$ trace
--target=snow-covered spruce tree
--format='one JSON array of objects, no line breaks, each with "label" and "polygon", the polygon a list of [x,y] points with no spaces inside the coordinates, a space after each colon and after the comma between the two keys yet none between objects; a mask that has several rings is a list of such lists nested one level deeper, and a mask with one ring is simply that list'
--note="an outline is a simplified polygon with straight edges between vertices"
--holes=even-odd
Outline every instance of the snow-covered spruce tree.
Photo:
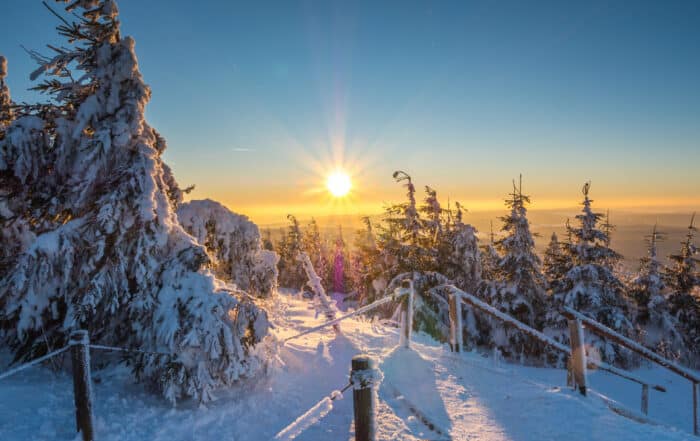
[{"label": "snow-covered spruce tree", "polygon": [[308,255],[317,274],[326,286],[331,286],[329,283],[332,279],[328,257],[328,251],[326,245],[322,239],[318,225],[313,217],[302,233],[301,247]]},{"label": "snow-covered spruce tree", "polygon": [[635,279],[631,282],[630,293],[636,304],[636,324],[640,327],[642,343],[649,348],[656,351],[662,356],[673,359],[678,358],[683,348],[683,340],[678,328],[677,318],[671,314],[666,294],[666,289],[662,273],[662,266],[657,257],[657,244],[664,236],[656,230],[658,226],[654,225],[652,232],[648,239],[648,255],[640,260],[640,269]]},{"label": "snow-covered spruce tree", "polygon": [[483,246],[481,253],[481,278],[485,281],[494,281],[498,279],[499,275],[498,269],[501,258],[496,249],[495,242],[495,234],[493,230],[493,223],[491,220],[490,227],[489,242]]},{"label": "snow-covered spruce tree", "polygon": [[[363,217],[362,221],[366,228],[357,230],[354,245],[354,249],[351,259],[351,275],[354,287],[357,293],[357,299],[360,305],[372,303],[382,292],[387,283],[383,283],[379,282],[382,272],[379,247],[378,248],[371,221],[368,217]],[[377,289],[378,284],[380,289]]]},{"label": "snow-covered spruce tree", "polygon": [[438,252],[438,264],[439,272],[449,278],[455,286],[469,293],[475,293],[481,281],[481,256],[476,229],[471,225],[463,223],[463,206],[457,201],[454,218],[447,226],[441,240]]},{"label": "snow-covered spruce tree", "polygon": [[677,319],[680,328],[683,334],[690,361],[696,363],[700,362],[700,296],[700,277],[697,266],[698,262],[698,249],[694,243],[694,236],[698,229],[694,225],[695,214],[694,213],[687,229],[686,239],[682,242],[680,252],[669,256],[672,263],[667,269],[664,274],[665,281],[670,291],[669,302],[670,309]]},{"label": "snow-covered spruce tree", "polygon": [[303,251],[302,236],[302,232],[298,221],[294,215],[288,215],[287,217],[290,223],[286,231],[284,231],[281,239],[277,247],[278,253],[280,257],[278,265],[279,273],[279,285],[286,288],[301,289],[305,284],[307,279],[303,268],[297,259],[299,252]]},{"label": "snow-covered spruce tree", "polygon": [[[255,373],[261,364],[250,350],[267,332],[266,314],[247,295],[216,279],[205,267],[208,263],[207,253],[179,224],[174,209],[182,194],[161,156],[167,144],[146,122],[143,114],[151,93],[139,73],[133,39],[120,36],[116,2],[108,0],[75,0],[66,9],[78,17],[76,23],[58,26],[59,34],[67,36],[71,46],[54,48],[54,57],[46,58],[35,55],[41,66],[31,77],[48,76],[37,88],[54,96],[54,115],[25,116],[12,123],[3,142],[3,187],[18,183],[43,192],[30,216],[50,220],[31,242],[23,247],[0,283],[0,321],[5,329],[5,343],[14,351],[16,360],[25,360],[66,344],[70,330],[87,329],[93,342],[174,354],[170,356],[128,355],[136,377],[162,392],[170,401],[189,396],[201,401],[210,399],[213,390]],[[79,75],[69,74],[74,65]],[[43,163],[50,156],[50,168]]]},{"label": "snow-covered spruce tree", "polygon": [[[498,265],[498,279],[494,281],[486,281],[479,287],[479,293],[488,303],[529,326],[538,328],[544,311],[546,281],[541,271],[541,262],[535,251],[533,236],[530,230],[526,206],[530,201],[529,196],[522,194],[522,179],[517,187],[514,181],[511,197],[506,200],[506,206],[511,209],[509,215],[503,217],[502,237],[495,243],[502,257]],[[512,356],[518,355],[531,356],[538,355],[541,350],[539,343],[521,332],[499,322],[494,324],[490,342],[502,349],[504,354]]]},{"label": "snow-covered spruce tree", "polygon": [[434,265],[430,251],[421,246],[421,220],[416,202],[415,194],[416,190],[410,175],[402,171],[397,171],[392,174],[397,183],[404,182],[407,190],[407,202],[391,205],[386,208],[382,223],[378,229],[379,233],[377,238],[386,270],[385,279],[390,281],[396,274],[417,270],[432,270]]},{"label": "snow-covered spruce tree", "polygon": [[[622,257],[610,248],[608,235],[598,227],[602,215],[592,211],[589,196],[590,183],[586,183],[583,188],[583,213],[575,217],[580,222],[578,227],[567,227],[573,242],[565,249],[573,267],[566,273],[561,285],[551,297],[552,303],[547,313],[545,333],[567,344],[569,339],[567,321],[559,312],[563,306],[571,307],[608,327],[624,335],[631,336],[633,329],[632,324],[628,317],[629,309],[622,282],[615,276],[610,265]],[[606,362],[620,362],[624,364],[630,361],[628,354],[617,346],[588,331],[586,338],[589,355],[598,356]]]},{"label": "snow-covered spruce tree", "polygon": [[565,251],[567,244],[559,242],[557,234],[553,232],[549,243],[544,253],[543,262],[543,273],[546,279],[547,283],[551,290],[556,291],[562,282],[565,275],[571,267],[569,258]]},{"label": "snow-covered spruce tree", "polygon": [[352,289],[350,274],[346,267],[346,262],[348,262],[347,251],[342,233],[342,229],[339,225],[339,231],[335,243],[335,247],[333,255],[333,260],[332,281],[333,291],[339,293],[346,293],[348,288]]},{"label": "snow-covered spruce tree", "polygon": [[277,287],[277,263],[279,259],[276,253],[263,249],[258,227],[246,217],[232,212],[218,202],[207,200],[195,200],[180,204],[177,210],[178,220],[188,233],[195,237],[200,244],[204,245],[209,255],[213,271],[220,279],[234,283],[239,288],[257,297],[269,298]]}]

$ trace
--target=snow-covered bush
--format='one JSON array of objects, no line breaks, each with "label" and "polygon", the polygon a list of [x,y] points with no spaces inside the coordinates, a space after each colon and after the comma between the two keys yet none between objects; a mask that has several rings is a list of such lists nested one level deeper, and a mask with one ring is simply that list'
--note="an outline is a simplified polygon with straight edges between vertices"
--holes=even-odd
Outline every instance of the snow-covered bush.
[{"label": "snow-covered bush", "polygon": [[279,259],[276,253],[263,249],[258,227],[246,217],[232,212],[218,202],[207,200],[195,200],[180,204],[177,211],[180,224],[204,246],[209,254],[214,272],[220,279],[235,283],[238,288],[259,297],[270,297],[277,285],[277,263]]},{"label": "snow-covered bush", "polygon": [[[55,98],[32,116],[22,116],[11,123],[0,146],[3,250],[11,240],[18,250],[6,263],[0,282],[0,321],[5,331],[3,344],[13,349],[16,360],[25,360],[65,345],[70,330],[88,329],[92,342],[173,354],[168,356],[128,356],[136,376],[162,392],[171,402],[186,396],[206,402],[214,389],[256,373],[260,363],[251,350],[267,333],[268,324],[265,311],[257,307],[249,295],[215,278],[207,268],[209,259],[205,251],[180,225],[174,209],[183,196],[168,166],[161,160],[166,141],[145,121],[144,112],[151,93],[140,74],[134,48],[134,39],[120,36],[116,2],[109,0],[76,0],[65,8],[79,17],[74,25],[59,25],[59,32],[69,37],[69,46],[56,48],[52,57],[35,56],[40,66],[31,78],[46,74],[46,80],[37,87]],[[25,220],[29,230],[18,245],[12,229]]]}]

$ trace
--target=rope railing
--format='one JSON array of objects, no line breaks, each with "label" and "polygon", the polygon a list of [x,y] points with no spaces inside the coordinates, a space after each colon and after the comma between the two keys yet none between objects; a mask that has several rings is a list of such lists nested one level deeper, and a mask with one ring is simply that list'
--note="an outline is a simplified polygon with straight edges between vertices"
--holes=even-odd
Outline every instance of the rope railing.
[{"label": "rope railing", "polygon": [[343,393],[354,385],[350,382],[341,389],[335,390],[323,398],[303,414],[296,419],[290,424],[277,433],[273,439],[275,441],[290,441],[294,439],[306,430],[321,421],[324,417],[328,415],[333,408],[332,402],[343,397]]},{"label": "rope railing", "polygon": [[0,374],[0,380],[9,377],[22,371],[26,369],[49,359],[62,353],[68,350],[73,344],[68,344],[68,345],[60,349],[53,351],[21,365]]},{"label": "rope railing", "polygon": [[150,355],[165,356],[170,356],[177,355],[174,353],[161,352],[155,351],[151,351],[129,348],[124,348],[100,345],[91,344],[88,346],[92,349],[111,351],[123,352],[132,353],[138,353]]},{"label": "rope railing", "polygon": [[409,293],[405,290],[399,289],[390,295],[342,316],[306,330],[302,332],[284,339],[282,340],[283,344],[289,341],[318,331],[325,328],[336,324],[347,319],[369,311],[390,302],[396,300]]}]

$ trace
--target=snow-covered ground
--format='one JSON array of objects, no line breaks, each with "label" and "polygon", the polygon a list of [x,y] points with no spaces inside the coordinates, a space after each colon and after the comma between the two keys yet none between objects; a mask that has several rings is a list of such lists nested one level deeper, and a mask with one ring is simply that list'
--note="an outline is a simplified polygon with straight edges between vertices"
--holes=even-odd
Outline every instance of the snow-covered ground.
[{"label": "snow-covered ground", "polygon": [[[379,392],[378,414],[379,439],[392,440],[442,439],[469,440],[669,440],[691,439],[691,389],[688,382],[660,369],[641,369],[638,374],[669,389],[667,393],[650,391],[650,417],[656,424],[642,424],[612,412],[598,395],[599,393],[638,412],[641,392],[639,386],[605,373],[591,373],[593,393],[586,399],[564,386],[566,376],[564,370],[531,368],[496,362],[477,353],[469,353],[456,356],[427,336],[416,334],[412,350],[398,349],[398,330],[360,317],[342,322],[342,335],[335,335],[331,329],[289,341],[280,351],[279,360],[268,376],[219,394],[217,401],[203,408],[191,403],[183,403],[173,408],[156,396],[143,392],[140,386],[132,383],[125,367],[93,368],[97,440],[268,440],[324,397],[347,385],[351,357],[363,351],[377,358],[385,377]],[[0,382],[0,440],[75,440],[71,380],[67,373],[54,374],[48,367],[35,367]],[[281,294],[273,318],[275,336],[282,339],[321,323],[325,317],[314,312],[309,301],[296,295]],[[351,393],[347,392],[344,399],[336,400],[327,416],[301,434],[299,440],[345,440],[353,438]],[[4,372],[9,358],[4,353],[0,370]],[[421,418],[433,424],[434,430],[429,429]]]}]

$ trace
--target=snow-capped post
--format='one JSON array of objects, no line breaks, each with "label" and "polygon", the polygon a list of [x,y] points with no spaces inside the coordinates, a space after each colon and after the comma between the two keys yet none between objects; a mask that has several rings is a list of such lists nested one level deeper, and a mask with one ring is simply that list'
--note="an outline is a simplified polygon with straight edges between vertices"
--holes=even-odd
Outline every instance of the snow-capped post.
[{"label": "snow-capped post", "polygon": [[69,342],[71,346],[71,354],[74,389],[74,400],[75,406],[77,431],[82,434],[83,441],[94,441],[92,402],[92,393],[90,373],[89,339],[87,330],[76,330],[71,333]]},{"label": "snow-capped post", "polygon": [[586,359],[584,343],[584,338],[582,325],[580,319],[568,320],[570,334],[571,350],[571,363],[573,374],[574,385],[576,386],[582,395],[586,396],[587,382]]},{"label": "snow-capped post", "polygon": [[449,296],[449,306],[450,328],[450,346],[452,351],[459,353],[462,348],[462,324],[461,315],[462,313],[460,296],[456,293],[451,293]]},{"label": "snow-capped post", "polygon": [[353,386],[353,400],[355,431],[355,441],[374,441],[376,437],[375,406],[375,398],[376,390],[382,379],[382,375],[376,367],[376,362],[366,354],[360,354],[353,357],[351,363],[351,367],[350,382]]},{"label": "snow-capped post", "polygon": [[408,294],[404,304],[403,337],[403,343],[405,348],[410,348],[411,337],[412,333],[412,328],[414,304],[414,290],[413,281],[409,279],[402,281],[403,288],[408,290]]}]

